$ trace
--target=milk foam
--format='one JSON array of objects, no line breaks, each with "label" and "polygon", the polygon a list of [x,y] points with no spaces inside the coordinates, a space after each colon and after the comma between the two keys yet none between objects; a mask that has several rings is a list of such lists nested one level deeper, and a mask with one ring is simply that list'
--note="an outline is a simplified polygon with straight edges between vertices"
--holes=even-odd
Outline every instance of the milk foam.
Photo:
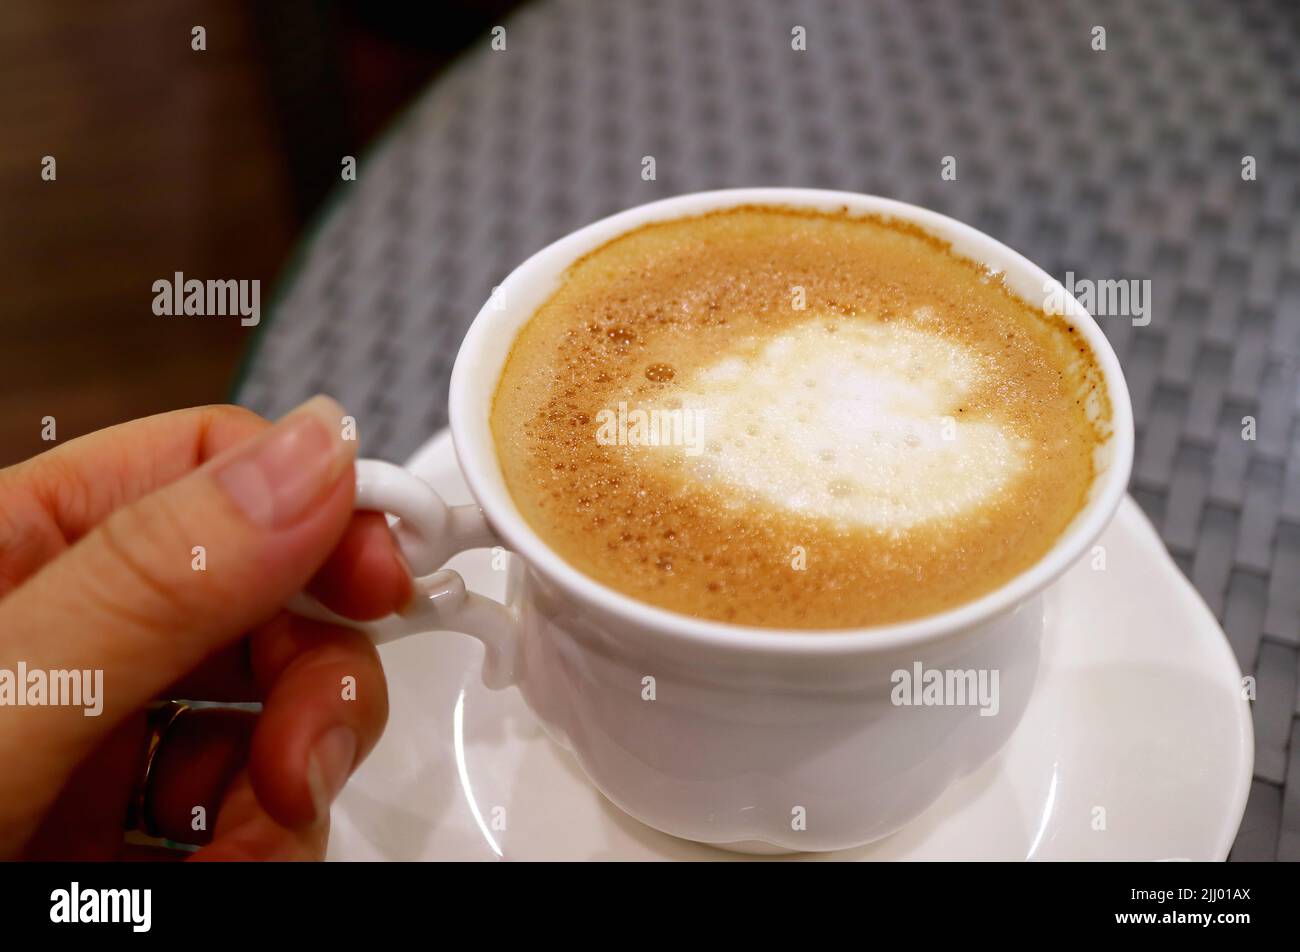
[{"label": "milk foam", "polygon": [[926,329],[926,311],[920,309],[914,322],[881,322],[816,316],[775,336],[751,340],[677,382],[660,396],[664,406],[694,413],[706,451],[683,462],[693,477],[716,486],[722,498],[767,505],[852,526],[901,531],[921,524],[955,518],[990,502],[1027,462],[1027,446],[992,419],[964,417],[963,401],[985,374],[980,356],[963,343]]}]

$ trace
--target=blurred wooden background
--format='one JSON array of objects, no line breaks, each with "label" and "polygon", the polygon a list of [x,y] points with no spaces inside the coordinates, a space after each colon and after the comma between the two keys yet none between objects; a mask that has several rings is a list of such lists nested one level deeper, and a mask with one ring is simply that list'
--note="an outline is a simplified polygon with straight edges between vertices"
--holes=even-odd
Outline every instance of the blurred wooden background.
[{"label": "blurred wooden background", "polygon": [[[229,3],[167,4],[140,0],[120,3],[6,3],[0,17],[0,136],[0,289],[0,465],[48,448],[41,440],[41,418],[55,416],[59,442],[112,423],[172,408],[221,400],[250,331],[237,320],[211,317],[161,318],[152,314],[152,283],[179,270],[195,277],[262,279],[264,294],[289,248],[295,229],[286,167],[275,137],[273,114],[246,7]],[[190,29],[198,23],[207,28],[207,52],[192,51]],[[57,181],[42,181],[41,161],[46,154],[57,160]]]},{"label": "blurred wooden background", "polygon": [[[437,70],[513,5],[505,0],[450,0],[430,13],[399,3],[226,0],[6,0],[0,6],[0,456],[0,467],[43,451],[41,418],[55,417],[59,442],[113,423],[178,407],[224,401],[243,351],[257,331],[234,318],[154,316],[152,283],[181,271],[188,279],[260,279],[264,319],[277,275],[315,206],[338,178],[341,155],[356,153]],[[41,180],[42,159],[49,154],[58,162],[55,182]],[[191,29],[205,27],[207,51],[191,49]]]}]

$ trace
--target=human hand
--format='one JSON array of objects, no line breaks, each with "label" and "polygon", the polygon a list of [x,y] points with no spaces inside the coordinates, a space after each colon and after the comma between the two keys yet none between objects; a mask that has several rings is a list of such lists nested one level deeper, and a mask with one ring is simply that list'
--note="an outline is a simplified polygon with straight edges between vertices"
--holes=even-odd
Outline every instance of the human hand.
[{"label": "human hand", "polygon": [[[146,707],[158,698],[263,703],[261,714],[231,709],[187,709],[161,737],[144,792],[145,813],[158,835],[200,845],[199,859],[309,859],[323,856],[331,801],[380,736],[387,716],[386,686],[377,654],[363,634],[288,614],[282,605],[305,588],[340,614],[363,621],[393,612],[411,598],[410,575],[381,514],[353,512],[355,442],[341,438],[343,409],[318,396],[273,425],[245,409],[215,406],[164,414],[89,434],[0,472],[0,858],[115,859],[172,853],[124,843],[124,825],[143,775],[149,736]],[[90,717],[82,706],[16,705],[4,692],[5,671],[14,683],[21,661],[29,672],[102,671],[101,711]],[[353,700],[343,688],[353,678]]]}]

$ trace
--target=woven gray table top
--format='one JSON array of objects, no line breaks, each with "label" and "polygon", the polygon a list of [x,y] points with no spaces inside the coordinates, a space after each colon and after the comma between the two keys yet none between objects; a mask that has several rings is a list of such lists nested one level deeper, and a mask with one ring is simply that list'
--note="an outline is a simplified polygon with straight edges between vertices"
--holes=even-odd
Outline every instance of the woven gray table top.
[{"label": "woven gray table top", "polygon": [[[485,299],[518,262],[564,233],[625,207],[686,191],[748,185],[797,185],[876,193],[934,208],[989,232],[1061,278],[1151,280],[1150,323],[1101,318],[1132,386],[1139,446],[1131,489],[1180,565],[1222,622],[1244,670],[1257,678],[1255,781],[1233,859],[1300,859],[1300,149],[1300,3],[1264,0],[1237,4],[1150,0],[1141,3],[991,2],[592,2],[553,0],[534,4],[505,22],[505,50],[492,50],[489,36],[433,84],[359,167],[358,181],[343,183],[283,288],[237,396],[262,414],[277,416],[315,392],[331,392],[358,417],[362,452],[401,461],[446,422],[447,382],[459,341]],[[956,180],[940,177],[945,156],[956,159]],[[642,178],[644,156],[654,156],[656,179]],[[807,50],[794,50],[795,27],[804,27]],[[1095,26],[1105,27],[1105,50],[1094,50]]]}]

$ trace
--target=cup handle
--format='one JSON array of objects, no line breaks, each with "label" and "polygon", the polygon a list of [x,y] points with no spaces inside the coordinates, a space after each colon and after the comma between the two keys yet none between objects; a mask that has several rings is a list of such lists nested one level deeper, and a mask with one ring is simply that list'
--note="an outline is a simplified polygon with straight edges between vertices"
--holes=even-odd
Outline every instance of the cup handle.
[{"label": "cup handle", "polygon": [[390,516],[390,528],[415,577],[413,598],[400,612],[372,622],[359,622],[336,614],[303,592],[290,601],[288,609],[302,616],[360,630],[377,645],[421,632],[444,630],[468,634],[485,644],[483,680],[489,688],[503,688],[517,681],[523,579],[517,558],[509,561],[505,603],[468,591],[459,573],[441,567],[459,551],[501,544],[478,505],[448,506],[431,486],[412,472],[388,462],[364,459],[356,461],[355,509],[384,512]]}]

